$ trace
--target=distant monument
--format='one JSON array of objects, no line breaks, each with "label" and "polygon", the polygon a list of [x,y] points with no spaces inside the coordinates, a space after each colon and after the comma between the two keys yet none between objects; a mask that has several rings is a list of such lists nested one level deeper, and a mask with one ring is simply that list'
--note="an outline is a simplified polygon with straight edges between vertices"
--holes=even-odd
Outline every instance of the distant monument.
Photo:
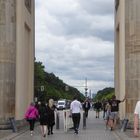
[{"label": "distant monument", "polygon": [[24,114],[25,110],[29,104],[33,99],[33,94],[34,72],[34,50],[35,52],[34,45],[34,16],[34,8],[35,8],[34,4],[34,0],[0,0],[0,124],[2,124],[6,123],[9,119],[9,117],[13,117],[17,120],[21,120],[24,118]]},{"label": "distant monument", "polygon": [[120,111],[120,116],[123,120],[126,116],[129,120],[133,120],[134,108],[137,100],[140,100],[140,13],[140,0],[115,0],[115,92],[118,98],[122,100],[126,92],[126,96],[127,100],[123,103],[121,104]]}]

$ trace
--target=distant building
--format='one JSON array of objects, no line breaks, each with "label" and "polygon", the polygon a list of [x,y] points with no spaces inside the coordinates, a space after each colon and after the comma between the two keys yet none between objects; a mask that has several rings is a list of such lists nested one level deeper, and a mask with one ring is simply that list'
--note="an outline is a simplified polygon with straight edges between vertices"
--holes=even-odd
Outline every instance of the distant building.
[{"label": "distant building", "polygon": [[125,92],[127,98],[126,102],[121,104],[120,111],[120,115],[121,119],[128,117],[131,121],[133,118],[133,114],[136,101],[140,99],[140,13],[140,0],[115,0],[115,93],[119,99],[123,99]]},{"label": "distant building", "polygon": [[3,123],[8,121],[9,117],[13,117],[17,120],[19,120],[23,119],[25,110],[29,104],[33,99],[33,94],[34,72],[34,0],[1,0],[0,3],[0,124],[4,124]]}]

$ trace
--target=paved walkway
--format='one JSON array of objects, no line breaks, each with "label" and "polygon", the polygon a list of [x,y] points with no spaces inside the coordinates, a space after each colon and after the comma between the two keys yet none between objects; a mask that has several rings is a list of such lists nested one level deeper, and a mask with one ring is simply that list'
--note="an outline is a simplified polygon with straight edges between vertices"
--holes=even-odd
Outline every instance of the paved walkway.
[{"label": "paved walkway", "polygon": [[[63,127],[62,119],[63,120],[61,112],[60,128],[59,130],[54,129],[54,134],[52,135],[50,135],[45,138],[41,136],[40,129],[39,127],[36,127],[35,131],[33,136],[30,136],[30,134],[29,130],[27,130],[20,132],[12,134],[9,134],[9,136],[4,136],[6,137],[1,138],[1,140],[46,140],[44,139],[51,140],[138,140],[138,139],[133,137],[132,131],[128,130],[124,133],[125,132],[120,132],[120,130],[118,129],[114,131],[106,130],[105,123],[103,119],[102,118],[98,119],[95,118],[95,113],[94,111],[90,111],[89,113],[89,117],[87,119],[87,124],[86,129],[83,129],[82,119],[81,117],[81,122],[80,127],[79,134],[74,134],[73,130],[69,130],[68,132],[64,132]],[[0,134],[2,134],[1,132]]]}]

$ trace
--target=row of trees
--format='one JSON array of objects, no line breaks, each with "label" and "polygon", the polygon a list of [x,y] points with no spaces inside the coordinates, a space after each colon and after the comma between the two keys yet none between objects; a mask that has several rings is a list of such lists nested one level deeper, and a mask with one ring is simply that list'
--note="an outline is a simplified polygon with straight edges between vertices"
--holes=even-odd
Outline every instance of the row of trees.
[{"label": "row of trees", "polygon": [[[76,96],[78,97],[80,101],[84,101],[85,98],[83,94],[79,92],[76,88],[70,86],[65,83],[60,79],[52,73],[49,73],[45,71],[45,68],[42,62],[36,62],[35,60],[34,69],[35,67],[34,76],[34,89],[35,93],[34,95],[40,100],[48,101],[48,99],[53,98],[55,100],[63,99],[67,99],[72,100],[74,96]],[[106,88],[103,88],[105,89],[98,91],[95,97],[94,96],[94,101],[100,100],[110,99],[114,94],[115,93],[114,88],[110,87]],[[42,85],[43,87],[42,92],[41,89]],[[66,90],[66,87],[68,87],[68,90]]]},{"label": "row of trees", "polygon": [[109,88],[104,88],[103,90],[99,90],[94,98],[94,101],[100,100],[99,101],[105,100],[113,98],[112,97],[115,93],[115,89],[111,87],[107,87]]},{"label": "row of trees", "polygon": [[[53,73],[49,73],[45,71],[45,68],[42,62],[36,62],[35,60],[34,69],[34,85],[35,97],[37,97],[39,101],[40,100],[48,101],[49,98],[53,98],[54,100],[58,100],[62,98],[63,99],[67,99],[72,100],[73,97],[76,96],[80,99],[79,100],[83,101],[85,97],[84,96],[83,94],[79,92],[76,88],[69,86],[62,81],[62,80],[58,78],[60,77],[56,77]],[[66,90],[66,87],[69,87],[69,90]],[[42,86],[42,90],[41,92],[41,88]]]}]

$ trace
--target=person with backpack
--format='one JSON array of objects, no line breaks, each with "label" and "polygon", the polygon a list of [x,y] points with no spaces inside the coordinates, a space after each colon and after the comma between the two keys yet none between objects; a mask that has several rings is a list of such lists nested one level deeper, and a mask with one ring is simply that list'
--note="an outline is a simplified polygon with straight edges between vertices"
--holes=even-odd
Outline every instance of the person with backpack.
[{"label": "person with backpack", "polygon": [[96,112],[96,118],[99,118],[101,109],[102,109],[102,105],[101,102],[98,101],[94,103],[94,108]]},{"label": "person with backpack", "polygon": [[27,109],[25,115],[25,119],[29,122],[30,130],[30,134],[32,137],[33,134],[35,122],[37,120],[38,116],[39,116],[38,111],[35,106],[33,102],[32,102],[28,108]]},{"label": "person with backpack", "polygon": [[38,109],[39,111],[39,118],[40,126],[43,138],[44,137],[46,137],[47,123],[47,109],[45,103],[42,102]]}]

